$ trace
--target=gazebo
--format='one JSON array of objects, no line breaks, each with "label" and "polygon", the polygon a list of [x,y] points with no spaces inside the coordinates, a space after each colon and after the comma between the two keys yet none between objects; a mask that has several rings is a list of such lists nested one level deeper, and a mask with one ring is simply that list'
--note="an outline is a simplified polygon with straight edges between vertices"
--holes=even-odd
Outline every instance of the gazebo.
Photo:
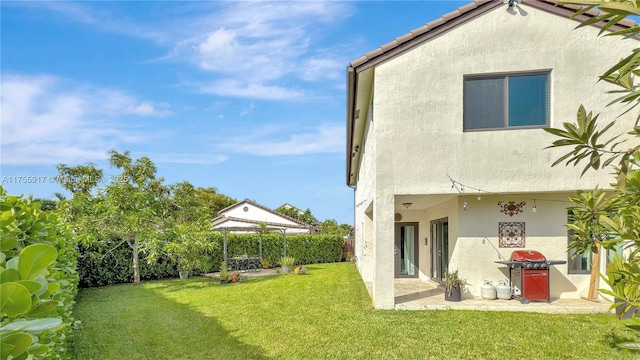
[{"label": "gazebo", "polygon": [[255,232],[259,233],[259,258],[262,259],[262,234],[265,232],[278,232],[282,233],[283,239],[283,257],[287,257],[286,248],[286,236],[287,230],[294,229],[306,229],[311,230],[315,228],[313,226],[293,225],[286,224],[286,226],[281,226],[284,224],[266,223],[263,222],[258,225],[253,223],[252,226],[229,226],[227,227],[223,226],[214,228],[214,231],[223,231],[223,258],[225,263],[228,263],[227,240],[227,233],[231,232],[236,233],[244,233]]}]

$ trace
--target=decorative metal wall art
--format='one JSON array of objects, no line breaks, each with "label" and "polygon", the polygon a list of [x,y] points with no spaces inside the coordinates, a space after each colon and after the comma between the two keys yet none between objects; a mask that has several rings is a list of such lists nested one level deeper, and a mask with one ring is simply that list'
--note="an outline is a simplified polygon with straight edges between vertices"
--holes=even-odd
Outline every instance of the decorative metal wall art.
[{"label": "decorative metal wall art", "polygon": [[498,204],[500,207],[500,212],[510,216],[513,216],[522,212],[524,211],[522,209],[526,204],[525,200],[519,203],[515,203],[515,201],[511,201],[507,202],[503,201],[499,201]]},{"label": "decorative metal wall art", "polygon": [[525,248],[525,222],[498,222],[499,247],[512,248]]}]

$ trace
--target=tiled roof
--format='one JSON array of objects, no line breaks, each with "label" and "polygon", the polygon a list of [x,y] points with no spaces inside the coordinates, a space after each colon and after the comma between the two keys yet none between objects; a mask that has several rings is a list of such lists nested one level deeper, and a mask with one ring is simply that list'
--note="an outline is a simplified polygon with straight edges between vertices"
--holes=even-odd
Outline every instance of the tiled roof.
[{"label": "tiled roof", "polygon": [[[354,125],[360,111],[356,106],[358,79],[361,73],[388,59],[392,58],[461,24],[480,16],[486,12],[501,6],[506,6],[502,0],[476,0],[407,33],[351,62],[347,68],[347,122],[346,165],[347,185],[352,187],[356,183],[353,170],[354,148]],[[560,4],[556,1],[548,0],[522,0],[523,4],[543,11],[570,18],[583,7],[578,5]],[[574,18],[578,23],[600,15],[599,11],[593,9]],[[609,30],[620,30],[634,26],[636,22],[626,19],[613,26]],[[600,22],[593,25],[601,27],[606,23]]]},{"label": "tiled roof", "polygon": [[[367,53],[361,57],[352,61],[349,65],[353,68],[358,68],[363,66],[366,68],[375,64],[412,47],[460,24],[476,17],[487,11],[500,6],[506,6],[502,0],[476,0],[463,6],[403,35],[384,45]],[[557,4],[557,1],[545,0],[524,0],[523,3],[529,6],[569,17],[582,7],[581,6],[568,4]],[[575,20],[581,21],[588,17],[598,16],[599,12],[595,10],[591,10]],[[632,27],[636,22],[626,19],[618,23],[619,27]],[[599,23],[600,27],[604,24]]]}]

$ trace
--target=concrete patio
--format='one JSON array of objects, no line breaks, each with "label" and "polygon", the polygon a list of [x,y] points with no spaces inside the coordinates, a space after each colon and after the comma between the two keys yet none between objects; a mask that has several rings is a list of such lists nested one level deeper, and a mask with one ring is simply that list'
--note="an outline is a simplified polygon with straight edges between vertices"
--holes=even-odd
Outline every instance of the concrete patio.
[{"label": "concrete patio", "polygon": [[[247,277],[248,278],[254,278],[261,277],[278,275],[277,269],[260,269],[256,271],[249,271],[245,270],[239,271],[239,274]],[[215,272],[211,273],[200,274],[202,276],[214,279],[219,279],[219,272]],[[230,275],[232,271],[229,271]]]},{"label": "concrete patio", "polygon": [[[532,302],[528,304],[522,304],[517,300],[506,300],[464,299],[459,302],[444,301],[444,288],[432,282],[425,282],[415,279],[395,279],[395,310],[425,310],[448,309],[494,311],[540,312],[562,314],[585,314],[608,313],[613,314],[609,309],[611,303],[606,301],[592,301],[580,299],[552,299],[551,303],[543,302]],[[370,294],[372,294],[372,283],[365,283]]]}]

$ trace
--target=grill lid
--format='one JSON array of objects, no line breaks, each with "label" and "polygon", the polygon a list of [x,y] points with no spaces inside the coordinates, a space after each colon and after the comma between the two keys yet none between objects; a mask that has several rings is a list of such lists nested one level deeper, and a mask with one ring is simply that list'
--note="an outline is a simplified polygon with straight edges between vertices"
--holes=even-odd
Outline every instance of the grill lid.
[{"label": "grill lid", "polygon": [[543,262],[547,260],[540,252],[533,250],[517,250],[512,252],[510,260],[512,261],[533,262]]}]

